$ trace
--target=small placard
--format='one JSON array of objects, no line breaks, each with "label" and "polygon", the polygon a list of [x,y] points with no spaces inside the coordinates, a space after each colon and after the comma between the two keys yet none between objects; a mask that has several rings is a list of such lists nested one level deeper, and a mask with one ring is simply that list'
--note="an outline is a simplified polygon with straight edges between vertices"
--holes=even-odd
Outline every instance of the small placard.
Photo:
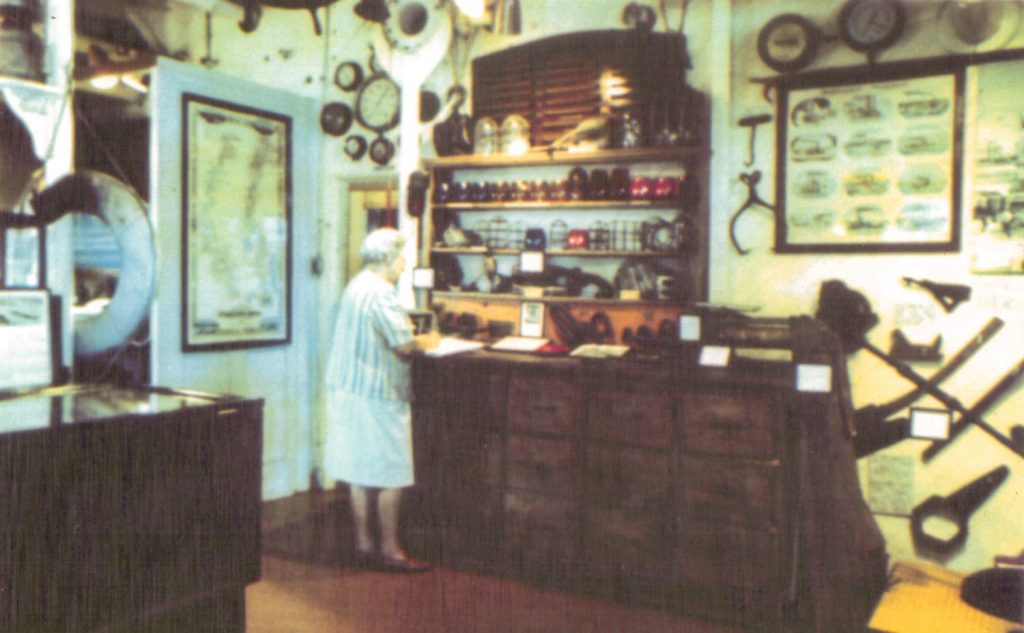
[{"label": "small placard", "polygon": [[679,339],[685,341],[690,341],[695,342],[700,340],[701,330],[701,324],[700,317],[695,315],[681,315],[679,318]]},{"label": "small placard", "polygon": [[412,272],[412,284],[413,288],[422,289],[432,289],[434,286],[434,269],[427,267],[415,267]]},{"label": "small placard", "polygon": [[798,364],[796,370],[796,385],[797,391],[803,392],[820,393],[829,393],[832,389],[832,369],[829,365],[811,364]]},{"label": "small placard", "polygon": [[699,360],[700,366],[715,367],[728,367],[731,352],[731,348],[726,346],[705,346],[701,348]]},{"label": "small placard", "polygon": [[520,309],[520,336],[527,337],[542,337],[544,332],[545,304],[540,302],[522,302]]},{"label": "small placard", "polygon": [[947,410],[923,408],[911,408],[910,423],[910,433],[912,437],[925,439],[940,440],[948,439],[951,422],[951,412]]},{"label": "small placard", "polygon": [[520,272],[525,273],[540,273],[544,272],[544,251],[522,251],[520,255]]},{"label": "small placard", "polygon": [[636,289],[619,289],[619,300],[641,300],[641,295],[640,290]]}]

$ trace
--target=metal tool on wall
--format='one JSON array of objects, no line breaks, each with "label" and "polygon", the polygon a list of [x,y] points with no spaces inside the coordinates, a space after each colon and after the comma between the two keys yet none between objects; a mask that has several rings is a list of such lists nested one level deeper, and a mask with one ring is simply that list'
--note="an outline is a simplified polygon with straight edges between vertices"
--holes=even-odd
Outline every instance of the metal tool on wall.
[{"label": "metal tool on wall", "polygon": [[[1017,365],[1004,375],[998,383],[992,387],[967,411],[962,413],[961,417],[951,425],[948,438],[940,441],[935,442],[922,453],[922,461],[928,462],[960,435],[972,422],[976,424],[981,423],[983,428],[988,427],[979,417],[1008,392],[1018,381],[1024,373],[1024,358]],[[996,434],[997,439],[1019,454],[1024,455],[1024,449],[1012,437],[1008,439],[1000,434]]]},{"label": "metal tool on wall", "polygon": [[749,141],[748,158],[744,165],[748,167],[753,166],[755,159],[755,146],[756,130],[759,125],[770,122],[773,117],[769,114],[763,114],[759,115],[754,115],[741,118],[738,122],[739,126],[750,128]]},{"label": "metal tool on wall", "polygon": [[[973,481],[947,497],[933,495],[914,508],[911,514],[911,532],[914,546],[924,554],[938,558],[944,558],[954,553],[964,545],[968,535],[968,525],[970,517],[981,505],[985,503],[1007,478],[1009,473],[1009,467],[1002,465]],[[929,533],[924,525],[929,518],[946,519],[955,523],[958,530],[951,537],[945,538]]]},{"label": "metal tool on wall", "polygon": [[744,248],[740,245],[736,235],[736,226],[740,218],[746,211],[759,206],[764,208],[770,211],[774,218],[776,211],[775,206],[761,198],[756,189],[760,181],[762,173],[758,170],[741,174],[739,178],[748,188],[748,195],[746,200],[734,213],[730,221],[729,228],[729,235],[732,243],[737,252],[741,255],[747,254],[749,250]]},{"label": "metal tool on wall", "polygon": [[929,293],[943,308],[949,314],[961,303],[969,300],[971,293],[971,287],[960,284],[940,283],[923,279],[915,279],[908,277],[903,277],[902,282],[905,286],[921,288]]},{"label": "metal tool on wall", "polygon": [[[923,389],[947,408],[961,414],[964,425],[974,424],[1019,456],[1024,457],[1024,449],[1011,439],[1006,437],[978,416],[978,412],[969,411],[961,402],[932,384],[907,364],[890,356],[867,340],[866,333],[879,322],[864,295],[849,288],[840,280],[830,280],[822,283],[816,317],[828,325],[840,338],[847,354],[863,348],[893,368],[902,376]],[[1024,369],[1024,360],[994,388],[1004,389],[1008,387],[1007,381],[1015,380]]]},{"label": "metal tool on wall", "polygon": [[[859,408],[855,413],[858,433],[854,440],[854,450],[858,458],[871,454],[905,439],[911,434],[909,419],[888,420],[891,416],[906,408],[925,395],[926,386],[918,386],[908,392],[884,404],[872,404]],[[956,371],[1002,328],[1004,322],[995,316],[945,364],[936,371],[927,381],[927,388],[936,387]]]}]

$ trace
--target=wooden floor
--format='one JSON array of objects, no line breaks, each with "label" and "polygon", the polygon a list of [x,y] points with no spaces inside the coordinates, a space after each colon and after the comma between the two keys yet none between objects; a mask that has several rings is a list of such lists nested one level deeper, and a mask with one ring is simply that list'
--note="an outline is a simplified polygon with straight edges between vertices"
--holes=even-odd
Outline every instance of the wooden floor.
[{"label": "wooden floor", "polygon": [[[273,532],[277,547],[271,547],[265,538],[262,579],[247,588],[247,633],[636,633],[734,633],[735,629],[650,609],[629,608],[615,602],[584,596],[554,592],[515,581],[438,568],[424,574],[406,575],[356,570],[343,563],[349,542],[337,542],[337,551],[329,551],[337,533],[318,527],[313,518],[345,500],[340,492],[311,492],[264,504],[263,527],[265,535]],[[306,553],[301,556],[281,549],[280,541],[291,533],[297,541],[318,541],[312,549],[301,543],[294,551]],[[297,517],[310,517],[311,524],[295,529]]]}]

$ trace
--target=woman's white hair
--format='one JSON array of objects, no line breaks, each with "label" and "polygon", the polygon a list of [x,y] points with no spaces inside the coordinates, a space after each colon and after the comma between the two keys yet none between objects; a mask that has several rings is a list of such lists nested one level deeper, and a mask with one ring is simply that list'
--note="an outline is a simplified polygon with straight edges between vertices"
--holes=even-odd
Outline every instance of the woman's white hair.
[{"label": "woman's white hair", "polygon": [[405,244],[405,239],[400,232],[392,228],[380,228],[368,234],[361,245],[360,256],[363,265],[387,265],[396,261],[400,255]]}]

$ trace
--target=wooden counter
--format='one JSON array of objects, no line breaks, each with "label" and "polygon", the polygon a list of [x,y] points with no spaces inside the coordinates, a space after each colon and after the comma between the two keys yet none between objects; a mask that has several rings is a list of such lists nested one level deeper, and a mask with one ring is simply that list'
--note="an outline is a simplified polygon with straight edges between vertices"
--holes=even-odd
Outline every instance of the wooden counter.
[{"label": "wooden counter", "polygon": [[260,578],[260,525],[262,437],[262,400],[177,392],[163,389],[126,389],[83,385],[0,399],[0,573],[0,630],[31,633],[108,631],[195,632],[243,632],[245,625],[245,585]]},{"label": "wooden counter", "polygon": [[[697,345],[645,360],[587,361],[490,352],[418,361],[414,371],[418,486],[411,503],[414,520],[430,525],[441,564],[532,580],[565,589],[730,621],[759,630],[862,631],[886,580],[884,541],[861,495],[850,436],[845,360],[830,333],[813,320],[793,320],[792,362],[735,359],[725,368],[699,366]],[[797,390],[799,366],[828,367],[833,384],[823,392]]]}]

